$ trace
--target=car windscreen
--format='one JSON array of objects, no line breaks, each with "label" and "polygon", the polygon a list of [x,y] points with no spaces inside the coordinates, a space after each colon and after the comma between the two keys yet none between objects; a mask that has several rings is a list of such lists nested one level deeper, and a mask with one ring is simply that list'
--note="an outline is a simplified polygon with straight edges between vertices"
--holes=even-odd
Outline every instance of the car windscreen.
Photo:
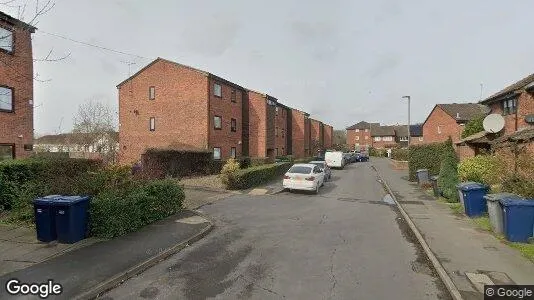
[{"label": "car windscreen", "polygon": [[310,167],[300,166],[292,166],[288,172],[289,173],[303,174],[307,174],[311,173],[311,169],[312,170]]},{"label": "car windscreen", "polygon": [[315,162],[310,163],[313,164],[322,168],[324,167],[324,163],[320,162],[315,163]]}]

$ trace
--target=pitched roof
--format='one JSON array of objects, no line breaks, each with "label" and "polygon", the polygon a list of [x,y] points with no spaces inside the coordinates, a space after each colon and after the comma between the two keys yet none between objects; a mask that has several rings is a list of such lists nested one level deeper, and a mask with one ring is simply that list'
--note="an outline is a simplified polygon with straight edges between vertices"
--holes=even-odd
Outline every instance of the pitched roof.
[{"label": "pitched roof", "polygon": [[450,103],[448,104],[437,104],[438,108],[439,107],[458,122],[464,122],[469,121],[481,115],[486,115],[491,111],[488,107],[484,105],[476,103]]},{"label": "pitched roof", "polygon": [[419,137],[423,136],[423,128],[422,124],[417,124],[415,125],[410,125],[410,132],[411,136],[415,137]]},{"label": "pitched roof", "polygon": [[501,144],[507,142],[520,142],[529,141],[534,139],[534,128],[525,128],[523,129],[518,131],[510,134],[508,135],[502,136],[492,141],[493,146],[494,145]]},{"label": "pitched roof", "polygon": [[25,29],[28,29],[31,33],[35,32],[35,31],[37,28],[31,25],[13,17],[1,11],[0,12],[0,20],[7,22]]},{"label": "pitched roof", "polygon": [[472,135],[468,136],[457,142],[455,143],[457,144],[461,144],[465,143],[470,144],[489,144],[491,140],[487,136],[491,134],[490,133],[483,130],[479,132]]},{"label": "pitched roof", "polygon": [[359,129],[363,130],[366,129],[370,129],[370,123],[363,121],[360,122],[346,128],[346,130],[350,130]]},{"label": "pitched roof", "polygon": [[487,104],[497,101],[498,101],[502,98],[513,95],[522,89],[526,88],[528,86],[529,88],[531,84],[534,83],[534,74],[531,74],[512,84],[508,86],[496,93],[481,101],[480,103]]},{"label": "pitched roof", "polygon": [[395,131],[394,126],[382,126],[378,124],[371,124],[371,136],[395,136]]},{"label": "pitched roof", "polygon": [[395,135],[401,137],[407,137],[408,135],[408,130],[407,125],[396,125],[394,126],[393,126],[395,131]]}]

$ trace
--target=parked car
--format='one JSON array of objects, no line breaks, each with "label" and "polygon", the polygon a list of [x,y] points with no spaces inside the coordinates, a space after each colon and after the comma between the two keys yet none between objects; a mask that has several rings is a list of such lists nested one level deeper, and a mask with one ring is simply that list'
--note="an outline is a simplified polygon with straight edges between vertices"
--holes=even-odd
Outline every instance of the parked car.
[{"label": "parked car", "polygon": [[285,173],[283,181],[283,185],[284,189],[294,190],[298,190],[313,191],[317,194],[319,192],[319,188],[324,184],[325,178],[325,174],[323,169],[318,166],[314,164],[295,164]]},{"label": "parked car", "polygon": [[325,160],[327,165],[331,168],[342,168],[345,166],[346,162],[346,157],[344,153],[340,151],[327,151],[325,154]]},{"label": "parked car", "polygon": [[330,167],[329,168],[325,161],[321,161],[315,160],[308,163],[313,164],[320,167],[320,168],[324,170],[325,176],[325,181],[330,180],[332,175]]}]

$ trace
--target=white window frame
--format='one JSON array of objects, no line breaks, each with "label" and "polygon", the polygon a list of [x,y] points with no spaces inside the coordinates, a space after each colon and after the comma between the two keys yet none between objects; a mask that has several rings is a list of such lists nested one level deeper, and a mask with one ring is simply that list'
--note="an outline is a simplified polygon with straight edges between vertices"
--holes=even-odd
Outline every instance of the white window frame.
[{"label": "white window frame", "polygon": [[374,136],[374,141],[378,142],[382,141],[382,138],[379,136],[375,137]]},{"label": "white window frame", "polygon": [[437,127],[437,132],[438,134],[442,134],[442,127],[443,126],[439,125]]},{"label": "white window frame", "polygon": [[419,137],[419,141],[423,141],[423,137],[421,137],[423,136]]},{"label": "white window frame", "polygon": [[235,160],[237,153],[236,147],[231,147],[231,155],[230,153],[231,158],[234,158]]},{"label": "white window frame", "polygon": [[402,136],[402,138],[401,136],[399,140],[404,142],[409,140],[408,137]]},{"label": "white window frame", "polygon": [[213,150],[213,159],[218,160],[220,160],[222,156],[222,151],[221,147],[214,147]]},{"label": "white window frame", "polygon": [[14,49],[13,50],[14,46],[13,31],[9,29],[0,26],[0,49],[9,53],[12,53]]},{"label": "white window frame", "polygon": [[155,117],[150,117],[149,122],[149,131],[154,131],[156,130]]},{"label": "white window frame", "polygon": [[11,160],[15,158],[15,145],[13,144],[0,144],[0,147],[9,147],[11,151],[11,153],[10,158],[4,157],[0,157],[0,161],[5,160]]},{"label": "white window frame", "polygon": [[365,136],[365,140],[368,140],[369,138],[369,136]]},{"label": "white window frame", "polygon": [[[214,123],[213,128],[216,130],[222,130],[222,117],[220,116],[214,116],[213,121]],[[217,120],[219,120],[219,126],[217,126]]]},{"label": "white window frame", "polygon": [[156,93],[155,88],[155,86],[150,86],[149,89],[149,100],[155,100]]},{"label": "white window frame", "polygon": [[[0,86],[0,111],[9,112],[13,112],[14,110],[14,89],[6,86]],[[10,104],[10,107],[6,106]]]},{"label": "white window frame", "polygon": [[369,129],[365,129],[365,132],[369,132]]},{"label": "white window frame", "polygon": [[214,96],[218,97],[222,97],[222,85],[218,84],[219,83],[214,83],[214,90],[213,92]]},{"label": "white window frame", "polygon": [[360,138],[361,137],[357,136],[356,135],[355,140],[359,140]]},{"label": "white window frame", "polygon": [[355,132],[358,133],[359,133],[359,129],[355,129]]}]

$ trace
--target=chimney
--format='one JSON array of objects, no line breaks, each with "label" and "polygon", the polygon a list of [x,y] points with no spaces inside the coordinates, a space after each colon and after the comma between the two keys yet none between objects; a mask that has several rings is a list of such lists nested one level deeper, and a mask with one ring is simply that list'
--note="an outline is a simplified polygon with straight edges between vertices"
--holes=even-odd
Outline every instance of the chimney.
[{"label": "chimney", "polygon": [[460,114],[461,113],[457,112],[456,117],[458,119],[460,119]]}]

